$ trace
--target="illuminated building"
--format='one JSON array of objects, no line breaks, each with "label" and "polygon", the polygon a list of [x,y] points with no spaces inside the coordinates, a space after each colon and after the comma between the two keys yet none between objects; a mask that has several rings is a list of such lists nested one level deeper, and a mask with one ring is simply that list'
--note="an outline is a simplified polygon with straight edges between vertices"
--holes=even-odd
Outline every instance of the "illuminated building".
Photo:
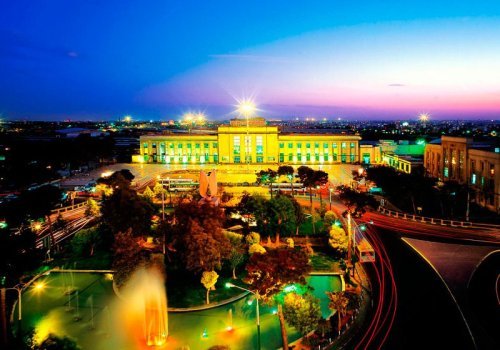
[{"label": "illuminated building", "polygon": [[359,142],[361,137],[356,135],[319,133],[312,134],[292,133],[282,133],[277,126],[268,126],[263,118],[232,119],[229,125],[219,126],[216,134],[187,134],[175,133],[163,135],[143,135],[140,139],[140,154],[133,157],[134,162],[174,164],[245,164],[274,163],[305,164],[352,163],[360,162],[359,149]]},{"label": "illuminated building", "polygon": [[499,172],[500,162],[500,149],[489,144],[473,142],[472,138],[442,136],[440,140],[426,145],[424,157],[424,165],[428,174],[442,181],[455,181],[461,184],[468,184],[472,190],[471,194],[474,198],[476,203],[489,209],[498,212],[500,211],[500,176]]}]

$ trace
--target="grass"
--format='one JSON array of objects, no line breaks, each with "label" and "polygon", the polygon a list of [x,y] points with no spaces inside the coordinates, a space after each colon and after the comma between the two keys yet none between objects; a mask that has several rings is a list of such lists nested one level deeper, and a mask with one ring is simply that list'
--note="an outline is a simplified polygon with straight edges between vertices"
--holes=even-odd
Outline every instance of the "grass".
[{"label": "grass", "polygon": [[315,252],[315,253],[311,258],[311,262],[313,270],[314,271],[335,271],[335,266],[337,265],[338,261],[333,258],[322,252]]},{"label": "grass", "polygon": [[307,235],[311,236],[318,235],[322,235],[323,233],[324,228],[323,227],[324,225],[322,220],[319,220],[315,222],[315,230],[313,230],[312,218],[308,218],[304,223],[300,225],[299,230],[299,234],[302,235]]},{"label": "grass", "polygon": [[[194,277],[183,275],[177,275],[169,274],[167,277],[167,287],[168,303],[169,307],[182,308],[201,306],[206,305],[206,290],[198,277]],[[242,291],[236,288],[226,288],[224,283],[229,282],[239,285],[244,285],[244,283],[239,280],[234,280],[227,277],[219,277],[214,290],[210,291],[210,303],[218,303],[238,295],[242,293]]]}]

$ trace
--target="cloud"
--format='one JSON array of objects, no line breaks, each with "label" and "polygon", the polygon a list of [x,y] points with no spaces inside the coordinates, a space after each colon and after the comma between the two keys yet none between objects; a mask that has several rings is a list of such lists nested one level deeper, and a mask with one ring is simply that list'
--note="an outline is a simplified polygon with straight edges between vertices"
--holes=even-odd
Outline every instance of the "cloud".
[{"label": "cloud", "polygon": [[406,84],[396,83],[390,83],[392,84],[388,84],[387,86],[392,87],[406,87]]}]

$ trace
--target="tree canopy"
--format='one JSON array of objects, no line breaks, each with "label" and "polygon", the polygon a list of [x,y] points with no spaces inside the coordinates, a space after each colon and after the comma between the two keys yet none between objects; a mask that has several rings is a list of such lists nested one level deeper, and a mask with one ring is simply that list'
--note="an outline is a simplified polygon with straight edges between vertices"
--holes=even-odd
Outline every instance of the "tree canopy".
[{"label": "tree canopy", "polygon": [[259,296],[265,300],[270,298],[281,291],[287,285],[293,283],[305,284],[305,277],[311,270],[306,252],[298,248],[291,249],[287,248],[278,248],[269,250],[266,254],[255,254],[251,256],[246,267],[247,273],[245,280],[247,284],[251,285],[252,289],[258,292]]}]

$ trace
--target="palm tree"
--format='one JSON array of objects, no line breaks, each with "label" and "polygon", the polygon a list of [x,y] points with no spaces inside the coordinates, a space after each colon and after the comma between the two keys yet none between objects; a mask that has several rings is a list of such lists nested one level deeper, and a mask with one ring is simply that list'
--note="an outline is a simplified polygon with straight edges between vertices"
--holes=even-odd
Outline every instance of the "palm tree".
[{"label": "palm tree", "polygon": [[346,313],[349,300],[346,296],[344,291],[339,291],[341,292],[325,292],[330,300],[329,305],[328,305],[331,311],[335,310],[337,311],[338,319],[338,330],[340,336],[341,325],[342,326],[341,322],[342,316]]},{"label": "palm tree", "polygon": [[280,176],[284,175],[288,177],[291,183],[291,191],[292,197],[294,196],[293,187],[293,182],[294,168],[291,166],[288,165],[278,166],[277,174]]}]

